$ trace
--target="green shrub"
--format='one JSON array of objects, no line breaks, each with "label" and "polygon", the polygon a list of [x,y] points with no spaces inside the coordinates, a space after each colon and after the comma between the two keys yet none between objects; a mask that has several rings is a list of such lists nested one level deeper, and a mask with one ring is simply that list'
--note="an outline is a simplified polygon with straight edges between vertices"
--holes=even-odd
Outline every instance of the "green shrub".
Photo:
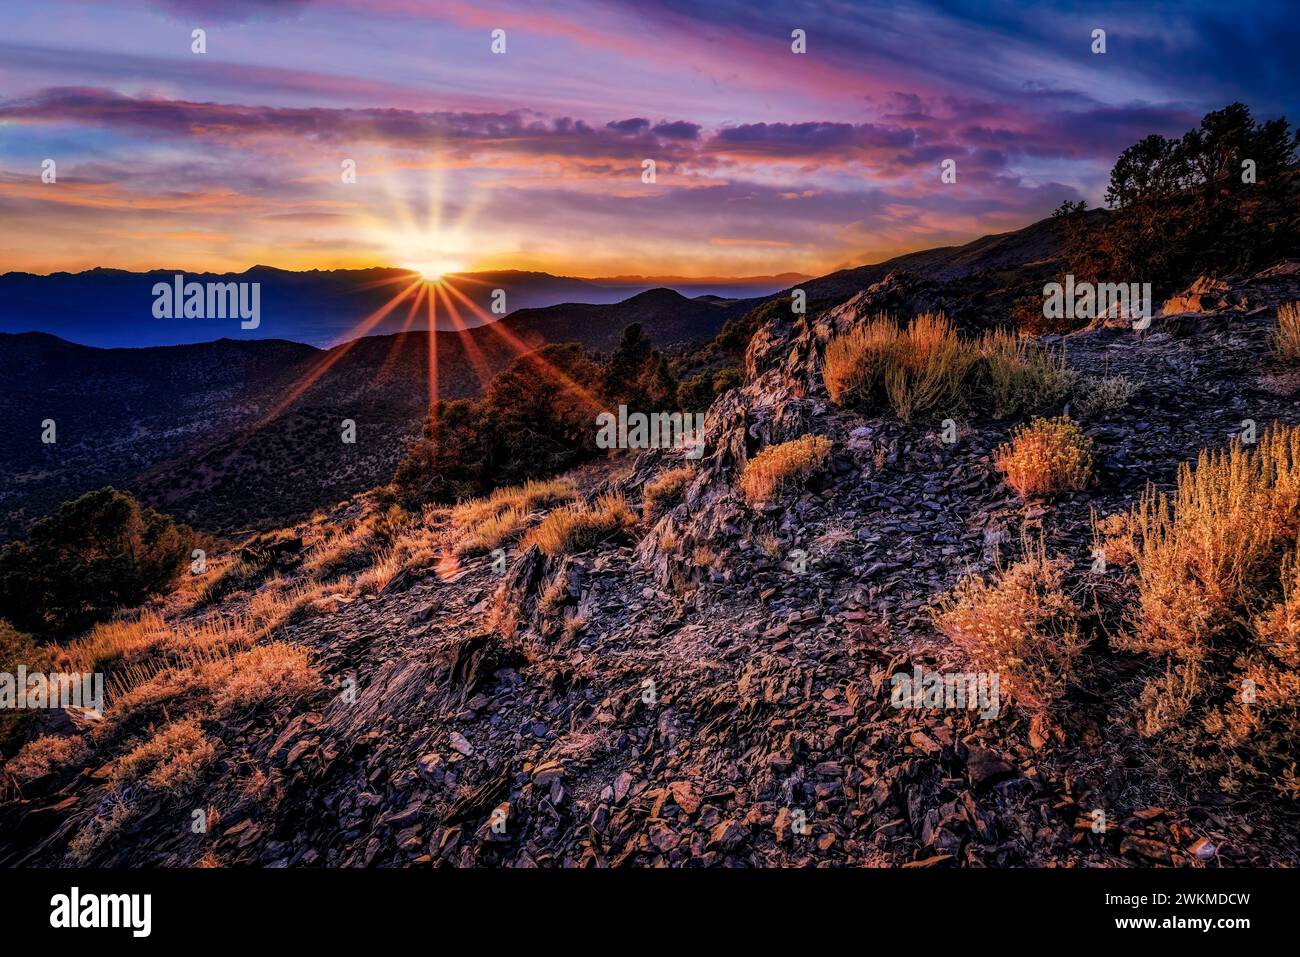
[{"label": "green shrub", "polygon": [[393,475],[393,485],[400,499],[409,505],[432,501],[448,502],[481,495],[495,486],[517,484],[566,469],[597,453],[595,418],[608,405],[601,390],[602,369],[575,344],[552,345],[521,357],[494,378],[482,399],[441,402],[424,425],[422,437],[410,448]]},{"label": "green shrub", "polygon": [[105,619],[120,608],[136,606],[151,595],[169,590],[187,566],[197,539],[191,529],[168,516],[141,505],[130,495],[111,488],[104,488],[63,504],[56,513],[35,523],[26,542],[11,543],[0,552],[0,614],[21,630],[38,635],[61,636]]}]

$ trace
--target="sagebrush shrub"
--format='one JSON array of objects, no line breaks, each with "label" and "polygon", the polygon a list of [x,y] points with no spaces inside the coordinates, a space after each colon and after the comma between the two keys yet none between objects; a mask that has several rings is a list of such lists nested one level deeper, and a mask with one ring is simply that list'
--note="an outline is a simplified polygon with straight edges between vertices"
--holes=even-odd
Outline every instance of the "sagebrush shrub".
[{"label": "sagebrush shrub", "polygon": [[1300,585],[1297,539],[1300,535],[1300,427],[1280,426],[1268,431],[1253,448],[1236,442],[1226,450],[1202,452],[1195,466],[1182,465],[1172,494],[1149,489],[1134,509],[1101,525],[1107,548],[1131,557],[1139,596],[1128,631],[1113,639],[1117,647],[1153,656],[1162,671],[1147,682],[1138,703],[1138,728],[1192,772],[1217,774],[1219,787],[1235,791],[1245,783],[1266,785],[1292,797],[1300,797],[1300,784],[1295,771],[1295,741],[1300,729]]},{"label": "sagebrush shrub", "polygon": [[1092,441],[1067,417],[1052,419],[1037,418],[1014,431],[1010,442],[1000,447],[995,456],[995,465],[1004,474],[1007,484],[1024,499],[1047,497],[1084,488],[1092,473]]},{"label": "sagebrush shrub", "polygon": [[968,669],[998,675],[999,693],[1029,711],[1047,710],[1060,702],[1069,686],[1078,680],[1080,658],[1086,642],[1079,629],[1080,608],[1062,588],[1068,562],[1060,558],[1049,559],[1042,545],[1027,545],[1024,558],[989,581],[977,576],[966,578],[937,604],[933,615],[938,631],[950,640],[954,651]]},{"label": "sagebrush shrub", "polygon": [[740,476],[739,487],[746,500],[752,504],[770,501],[784,487],[807,478],[823,469],[830,455],[832,441],[826,436],[805,435],[794,440],[765,448],[747,462]]}]

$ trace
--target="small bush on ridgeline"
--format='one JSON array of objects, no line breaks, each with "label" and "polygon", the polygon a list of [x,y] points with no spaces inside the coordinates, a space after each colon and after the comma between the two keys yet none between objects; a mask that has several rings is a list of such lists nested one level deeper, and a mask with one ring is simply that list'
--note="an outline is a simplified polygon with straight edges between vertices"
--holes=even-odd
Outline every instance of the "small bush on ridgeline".
[{"label": "small bush on ridgeline", "polygon": [[838,405],[873,411],[889,406],[904,422],[937,409],[950,414],[966,408],[986,409],[1001,417],[1062,402],[1079,377],[1066,367],[1063,356],[1005,331],[991,331],[974,340],[962,340],[944,315],[921,314],[904,328],[883,315],[826,344],[822,372],[830,399]]},{"label": "small bush on ridgeline", "polygon": [[173,586],[190,561],[196,538],[192,530],[163,514],[143,506],[131,495],[106,487],[61,505],[56,513],[35,523],[26,542],[12,543],[0,551],[0,614],[20,629],[38,635],[60,636],[109,617],[116,610],[133,606]]},{"label": "small bush on ridgeline", "polygon": [[1300,302],[1279,305],[1277,316],[1277,326],[1273,338],[1275,352],[1282,359],[1292,361],[1300,359]]},{"label": "small bush on ridgeline", "polygon": [[1135,566],[1138,597],[1130,631],[1114,639],[1118,647],[1152,656],[1161,668],[1147,683],[1138,706],[1141,733],[1172,749],[1179,762],[1195,772],[1218,773],[1220,786],[1233,791],[1246,782],[1272,786],[1293,798],[1300,798],[1300,778],[1296,777],[1294,745],[1300,726],[1300,586],[1297,540],[1300,535],[1300,426],[1279,426],[1265,434],[1253,448],[1236,443],[1226,450],[1201,453],[1195,466],[1182,465],[1172,494],[1149,489],[1135,508],[1098,524],[1106,556]]},{"label": "small bush on ridgeline", "polygon": [[554,557],[585,551],[602,543],[622,537],[636,525],[637,518],[624,497],[616,493],[604,493],[592,503],[579,502],[557,509],[546,516],[541,523],[527,534],[521,543],[521,548],[525,550],[536,544],[544,554]]},{"label": "small bush on ridgeline", "polygon": [[767,447],[747,462],[741,474],[738,484],[743,496],[751,505],[771,501],[776,494],[789,485],[806,479],[825,468],[833,443],[827,436],[805,435],[792,441]]},{"label": "small bush on ridgeline", "polygon": [[678,503],[695,474],[695,470],[687,466],[667,470],[644,484],[643,492],[643,517],[645,522],[652,523]]},{"label": "small bush on ridgeline", "polygon": [[677,405],[679,409],[689,412],[706,411],[717,396],[743,383],[743,375],[740,370],[734,367],[726,367],[719,370],[701,372],[681,382],[677,390]]},{"label": "small bush on ridgeline", "polygon": [[1003,474],[1008,485],[1023,499],[1044,498],[1084,488],[1092,473],[1092,441],[1067,417],[1052,419],[1037,418],[1013,431],[1011,442],[999,447],[995,457],[995,465]]},{"label": "small bush on ridgeline", "polygon": [[633,323],[624,328],[619,343],[611,353],[601,373],[602,394],[613,398],[633,409],[670,409],[676,401],[679,387],[669,368],[667,360],[655,349],[639,323]]},{"label": "small bush on ridgeline", "polygon": [[988,582],[978,576],[965,579],[934,607],[936,629],[948,639],[967,668],[999,676],[999,693],[1029,711],[1044,711],[1060,703],[1069,686],[1078,681],[1080,658],[1086,643],[1079,630],[1080,609],[1063,589],[1063,580],[1069,564],[1063,558],[1048,559],[1042,544],[1027,544],[1023,559]]}]

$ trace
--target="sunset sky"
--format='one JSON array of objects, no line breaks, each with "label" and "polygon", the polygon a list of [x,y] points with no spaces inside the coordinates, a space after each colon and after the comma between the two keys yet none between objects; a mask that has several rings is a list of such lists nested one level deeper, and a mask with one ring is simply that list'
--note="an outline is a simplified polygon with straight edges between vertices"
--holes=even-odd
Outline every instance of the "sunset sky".
[{"label": "sunset sky", "polygon": [[[495,3],[400,0],[80,2],[0,3],[0,269],[44,272],[95,267],[237,270],[259,263],[291,268],[392,265],[431,269],[524,268],[573,275],[748,275],[795,271],[812,274],[1025,225],[1070,197],[1098,203],[1115,153],[1149,132],[1181,133],[1206,111],[1241,98],[1259,115],[1298,114],[1300,23],[1292,4],[1039,5],[976,3],[535,2]],[[958,183],[940,183],[940,161],[957,160]],[[791,30],[807,31],[807,54],[791,53]],[[1092,54],[1090,33],[1107,30],[1107,54]],[[41,183],[41,162],[56,160],[58,183]],[[190,52],[194,28],[206,29],[206,54]],[[492,54],[490,32],[506,30],[506,54]],[[340,182],[343,160],[356,160],[357,183]],[[657,183],[641,182],[646,157],[657,163]]]}]

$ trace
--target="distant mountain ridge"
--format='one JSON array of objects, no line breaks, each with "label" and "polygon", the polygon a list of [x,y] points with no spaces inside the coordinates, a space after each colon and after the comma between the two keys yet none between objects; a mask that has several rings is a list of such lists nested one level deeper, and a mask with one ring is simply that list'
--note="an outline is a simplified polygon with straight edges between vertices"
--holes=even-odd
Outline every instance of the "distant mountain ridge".
[{"label": "distant mountain ridge", "polygon": [[[438,393],[444,400],[478,395],[491,377],[518,356],[550,342],[577,342],[593,352],[609,352],[629,324],[639,322],[659,348],[684,348],[711,340],[728,320],[743,314],[763,300],[687,299],[671,289],[653,289],[614,304],[567,304],[516,312],[497,322],[463,332],[438,332],[432,351],[425,331],[361,337],[326,350],[280,339],[246,340],[227,338],[200,344],[104,349],[76,344],[46,333],[0,334],[0,413],[16,426],[0,434],[0,456],[8,479],[0,490],[0,539],[19,534],[30,522],[80,492],[106,484],[128,484],[152,502],[208,529],[225,529],[223,515],[244,513],[257,518],[292,513],[295,500],[314,508],[375,484],[388,475],[428,411],[430,353],[437,355]],[[355,419],[359,435],[355,453],[342,460],[335,454],[340,420]],[[39,441],[40,423],[53,418],[59,440],[50,446]]]},{"label": "distant mountain ridge", "polygon": [[[169,269],[140,272],[101,268],[76,273],[60,272],[44,275],[10,271],[0,276],[0,332],[47,332],[72,342],[105,348],[175,345],[229,338],[245,340],[278,338],[327,348],[356,337],[364,320],[391,303],[404,290],[420,282],[420,277],[407,269],[385,268],[291,271],[258,265],[240,273],[200,273]],[[446,278],[473,307],[454,295],[445,297],[459,312],[459,324],[441,301],[436,311],[437,328],[446,331],[461,325],[472,327],[498,315],[492,311],[494,289],[504,289],[506,314],[567,303],[610,305],[666,283],[650,278],[582,279],[516,269],[449,274]],[[244,329],[236,319],[154,318],[154,284],[172,284],[177,274],[199,283],[259,282],[261,319],[256,328]],[[673,280],[672,285],[684,296],[712,295],[730,299],[769,295],[789,283],[789,275],[747,278],[735,279]],[[396,306],[364,334],[381,335],[428,327],[427,309],[423,305],[413,315],[406,300]]]}]

